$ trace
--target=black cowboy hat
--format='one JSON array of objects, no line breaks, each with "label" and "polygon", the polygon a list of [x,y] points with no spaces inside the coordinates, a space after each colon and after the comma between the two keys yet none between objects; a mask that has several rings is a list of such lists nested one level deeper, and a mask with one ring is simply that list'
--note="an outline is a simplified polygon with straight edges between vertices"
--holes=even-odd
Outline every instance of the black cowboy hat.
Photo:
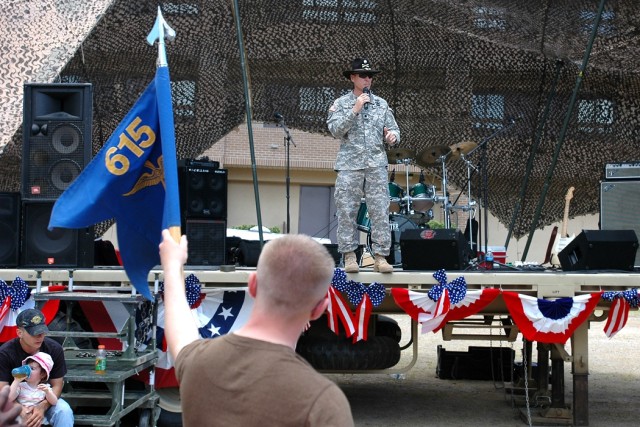
[{"label": "black cowboy hat", "polygon": [[364,58],[357,58],[352,61],[351,66],[351,70],[347,70],[342,73],[349,80],[351,74],[361,73],[372,74],[376,74],[380,72],[379,70],[374,70],[371,65],[368,59]]}]

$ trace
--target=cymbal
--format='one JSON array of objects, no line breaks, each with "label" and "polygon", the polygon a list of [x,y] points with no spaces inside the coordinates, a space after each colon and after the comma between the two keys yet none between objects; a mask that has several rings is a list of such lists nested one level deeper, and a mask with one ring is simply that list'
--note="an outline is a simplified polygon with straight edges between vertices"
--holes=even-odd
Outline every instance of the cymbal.
[{"label": "cymbal", "polygon": [[450,153],[451,150],[448,146],[442,145],[433,146],[427,147],[421,151],[418,155],[416,160],[419,165],[426,167],[436,166],[440,164],[440,158]]},{"label": "cymbal", "polygon": [[412,149],[399,147],[392,147],[387,150],[387,156],[389,164],[394,164],[398,163],[402,160],[407,159],[415,159],[415,153]]},{"label": "cymbal", "polygon": [[478,146],[475,142],[469,141],[464,141],[457,143],[450,146],[451,150],[451,159],[460,159],[462,154],[466,155],[471,151]]}]

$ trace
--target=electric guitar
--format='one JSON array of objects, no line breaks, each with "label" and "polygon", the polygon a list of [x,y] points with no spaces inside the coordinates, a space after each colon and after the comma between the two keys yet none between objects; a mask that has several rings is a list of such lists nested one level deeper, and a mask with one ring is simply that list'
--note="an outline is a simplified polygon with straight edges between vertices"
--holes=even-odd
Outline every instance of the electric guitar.
[{"label": "electric guitar", "polygon": [[551,257],[551,264],[556,267],[561,266],[557,255],[561,252],[564,247],[575,238],[575,234],[568,236],[567,227],[568,223],[569,211],[570,202],[573,197],[574,187],[570,187],[567,192],[565,196],[565,204],[563,221],[561,230],[560,234],[556,240],[554,250]]}]

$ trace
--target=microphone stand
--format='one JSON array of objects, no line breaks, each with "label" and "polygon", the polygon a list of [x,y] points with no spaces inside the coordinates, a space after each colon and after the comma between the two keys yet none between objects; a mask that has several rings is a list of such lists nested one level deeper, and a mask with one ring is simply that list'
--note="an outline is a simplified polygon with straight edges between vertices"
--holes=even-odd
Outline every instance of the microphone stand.
[{"label": "microphone stand", "polygon": [[484,237],[484,255],[481,260],[483,263],[487,252],[488,252],[488,204],[489,200],[488,191],[488,164],[487,153],[486,153],[489,140],[490,140],[509,129],[516,123],[516,118],[512,118],[509,124],[499,129],[490,135],[483,139],[483,141],[466,154],[467,157],[471,156],[478,149],[482,148],[482,153],[480,163],[481,186],[480,193],[480,200],[482,200],[482,209],[484,212],[484,231],[481,226],[478,241],[478,252],[481,249],[480,242]]},{"label": "microphone stand", "polygon": [[292,138],[289,130],[286,125],[283,118],[280,114],[278,118],[278,123],[283,129],[285,133],[284,139],[284,143],[286,160],[286,204],[286,234],[290,234],[290,144],[296,145]]}]

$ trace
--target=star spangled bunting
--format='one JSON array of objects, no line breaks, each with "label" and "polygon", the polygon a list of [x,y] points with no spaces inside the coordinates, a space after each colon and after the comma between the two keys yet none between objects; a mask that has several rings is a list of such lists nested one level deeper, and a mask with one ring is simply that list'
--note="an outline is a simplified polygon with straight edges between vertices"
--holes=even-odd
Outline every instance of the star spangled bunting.
[{"label": "star spangled bunting", "polygon": [[30,296],[31,292],[26,282],[20,277],[17,276],[10,287],[5,281],[0,279],[0,301],[6,302],[7,297],[10,297],[10,308],[13,310],[17,310],[22,307]]},{"label": "star spangled bunting", "polygon": [[[186,298],[189,305],[191,309],[197,308],[197,307],[201,302],[205,295],[201,293],[201,285],[199,280],[193,273],[186,277],[185,282],[185,286]],[[162,281],[159,285],[159,291],[164,294],[164,282]]]},{"label": "star spangled bunting", "polygon": [[561,298],[554,300],[539,299],[531,296],[506,291],[501,294],[512,317],[525,339],[532,341],[537,341],[543,343],[555,343],[564,344],[573,333],[592,313],[600,299],[602,292],[586,294],[574,297]]},{"label": "star spangled bunting", "polygon": [[213,315],[207,321],[206,317],[203,319],[207,322],[203,326],[199,327],[200,335],[204,338],[214,338],[229,333],[234,325],[239,316],[240,311],[244,304],[246,293],[241,291],[225,291],[223,295],[222,301],[218,306]]},{"label": "star spangled bunting", "polygon": [[[35,303],[28,288],[28,284],[20,277],[16,277],[11,286],[2,280],[0,280],[0,342],[5,342],[17,336],[17,327],[16,323],[17,317],[21,312],[27,309],[35,308]],[[46,322],[49,325],[58,311],[60,301],[56,299],[49,299],[40,309],[45,316]],[[46,289],[53,288],[51,286]]]},{"label": "star spangled bunting", "polygon": [[626,291],[610,291],[602,293],[602,299],[611,303],[607,321],[604,327],[604,332],[610,339],[626,325],[630,308],[637,308],[639,301],[639,295],[637,287]]},{"label": "star spangled bunting", "polygon": [[[346,274],[343,270],[336,268],[334,274],[328,296],[329,300],[328,310],[328,326],[334,333],[339,334],[339,319],[344,326],[347,338],[353,336],[353,341],[367,340],[368,324],[373,307],[379,306],[384,299],[386,291],[384,285],[376,282],[372,283],[368,286],[351,280],[347,280]],[[339,292],[345,292],[349,298],[349,302],[356,307],[355,313],[352,313],[345,300]]]},{"label": "star spangled bunting", "polygon": [[[500,293],[499,289],[488,288],[479,290],[467,290],[463,299],[456,303],[451,305],[441,325],[449,321],[462,319],[478,313],[493,301]],[[405,288],[392,288],[391,293],[397,305],[414,320],[418,321],[421,314],[431,313],[435,311],[436,306],[436,302],[431,299],[427,292],[421,292],[409,290]],[[433,332],[437,332],[440,328],[433,330]]]},{"label": "star spangled bunting", "polygon": [[[500,291],[497,289],[467,290],[466,280],[461,276],[448,283],[445,270],[438,270],[433,275],[438,284],[427,292],[419,292],[401,288],[392,288],[391,293],[397,305],[414,320],[422,323],[422,329],[423,333],[431,331],[435,333],[443,327],[447,321],[462,319],[475,314],[483,309],[496,298]],[[446,292],[449,303],[448,307],[443,296]]]},{"label": "star spangled bunting", "polygon": [[[244,287],[232,290],[216,289],[208,289],[204,290],[204,296],[199,305],[191,311],[199,330],[200,334],[203,338],[214,338],[235,331],[246,323],[253,304],[253,300]],[[155,384],[156,388],[177,387],[178,383],[174,371],[174,362],[168,351],[164,331],[164,304],[160,303],[158,307],[158,319],[156,331],[156,343],[159,353],[156,368]]]}]

